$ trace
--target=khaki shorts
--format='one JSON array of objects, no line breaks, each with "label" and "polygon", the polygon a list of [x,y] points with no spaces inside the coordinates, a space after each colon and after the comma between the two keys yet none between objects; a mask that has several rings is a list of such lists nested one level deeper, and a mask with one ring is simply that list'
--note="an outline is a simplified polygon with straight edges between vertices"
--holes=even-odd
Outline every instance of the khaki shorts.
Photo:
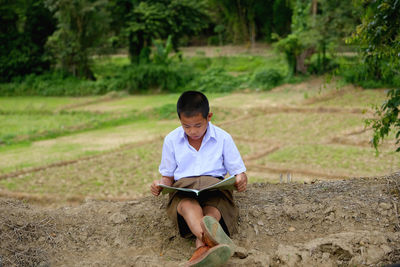
[{"label": "khaki shorts", "polygon": [[[226,233],[230,235],[237,231],[238,210],[234,202],[233,195],[231,190],[210,190],[200,193],[199,196],[194,195],[196,194],[179,191],[169,194],[169,201],[166,209],[168,216],[177,224],[181,237],[188,237],[192,235],[190,230],[184,219],[177,211],[177,207],[180,201],[185,198],[193,198],[197,200],[201,207],[208,206],[212,206],[216,208],[220,211],[222,217],[220,223]],[[197,177],[182,178],[175,182],[172,186],[176,187],[197,189],[197,190],[205,188],[222,180],[219,178],[208,176],[201,176]]]}]

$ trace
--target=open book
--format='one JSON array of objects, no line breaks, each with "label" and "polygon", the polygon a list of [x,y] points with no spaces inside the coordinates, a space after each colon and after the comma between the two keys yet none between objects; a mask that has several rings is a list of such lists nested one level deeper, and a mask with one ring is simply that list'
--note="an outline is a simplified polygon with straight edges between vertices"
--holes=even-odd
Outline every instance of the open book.
[{"label": "open book", "polygon": [[198,196],[201,192],[212,189],[227,190],[231,190],[236,189],[234,185],[235,181],[235,176],[231,176],[227,178],[226,178],[215,184],[205,188],[199,190],[188,188],[182,188],[167,186],[168,185],[159,184],[159,186],[163,188],[162,193],[164,194],[171,193],[178,190],[180,191],[191,192],[195,193]]}]

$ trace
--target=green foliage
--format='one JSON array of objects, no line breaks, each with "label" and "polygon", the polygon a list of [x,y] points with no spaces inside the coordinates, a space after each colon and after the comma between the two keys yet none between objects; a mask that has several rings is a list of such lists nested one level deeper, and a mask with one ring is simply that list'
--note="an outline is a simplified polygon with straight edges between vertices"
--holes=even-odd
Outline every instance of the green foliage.
[{"label": "green foliage", "polygon": [[[400,89],[391,89],[388,93],[388,100],[384,102],[382,106],[376,108],[376,115],[378,115],[378,119],[370,119],[366,121],[366,125],[371,125],[374,130],[372,141],[373,146],[377,149],[380,143],[383,139],[389,135],[391,128],[396,129],[397,127],[396,140],[397,138],[396,144],[400,144],[400,121],[399,117],[400,95]],[[400,152],[400,145],[396,151],[396,152]]]},{"label": "green foliage", "polygon": [[81,77],[94,80],[95,78],[90,67],[90,57],[97,47],[101,45],[102,38],[107,32],[109,20],[108,14],[105,8],[107,3],[107,0],[45,0],[47,7],[54,13],[58,23],[58,28],[48,40],[47,45],[58,65],[63,71],[68,72],[77,77]]},{"label": "green foliage", "polygon": [[172,51],[172,39],[171,35],[169,35],[165,45],[164,47],[161,40],[157,40],[153,41],[155,48],[154,53],[153,51],[153,56],[152,60],[154,64],[159,65],[167,65],[171,63],[173,58],[169,58],[169,55]]},{"label": "green foliage", "polygon": [[257,39],[271,41],[271,34],[275,33],[281,36],[286,36],[290,31],[291,16],[292,12],[290,5],[290,1],[284,0],[249,0],[245,1],[241,0],[208,0],[210,12],[213,21],[216,26],[214,30],[217,35],[211,40],[216,44],[225,42],[242,43],[254,43]]},{"label": "green foliage", "polygon": [[283,81],[284,77],[279,70],[275,69],[264,69],[266,70],[261,70],[254,73],[251,83],[252,87],[255,87],[260,88],[264,90],[268,90],[278,85]]},{"label": "green foliage", "polygon": [[323,73],[330,70],[328,54],[334,55],[336,47],[340,44],[344,36],[348,35],[351,29],[356,25],[359,14],[359,9],[348,9],[347,2],[343,1],[330,0],[320,1],[296,0],[294,4],[292,20],[292,31],[286,38],[279,40],[276,45],[278,50],[285,54],[289,68],[289,78],[294,74],[310,72],[308,62],[312,55],[318,54],[317,60],[313,63],[317,65],[311,72]]},{"label": "green foliage", "polygon": [[204,8],[201,1],[179,0],[172,0],[168,1],[141,1],[134,6],[127,17],[127,21],[125,25],[124,32],[125,36],[128,40],[129,48],[129,53],[132,63],[148,63],[148,58],[144,57],[140,57],[142,50],[148,50],[152,43],[152,39],[166,38],[171,35],[170,43],[176,52],[178,48],[179,39],[185,36],[191,36],[207,26],[208,16],[203,12]]},{"label": "green foliage", "polygon": [[[129,42],[129,54],[132,63],[144,63],[148,62],[148,57],[144,56],[142,50],[147,46],[151,45],[151,40],[154,38],[159,38],[165,34],[165,26],[167,23],[167,16],[165,12],[165,7],[160,3],[151,4],[146,2],[140,2],[132,11],[129,17],[126,28],[124,30]],[[144,54],[149,56],[149,52]],[[142,52],[142,58],[140,56]]]},{"label": "green foliage", "polygon": [[154,108],[154,111],[158,119],[173,119],[177,117],[176,104],[166,104],[159,107]]},{"label": "green foliage", "polygon": [[[179,92],[186,90],[198,88],[207,92],[230,92],[234,90],[246,88],[271,88],[278,84],[273,76],[278,72],[283,77],[288,72],[282,58],[271,55],[267,57],[245,55],[230,57],[223,56],[214,58],[200,57],[185,58],[182,62],[175,59],[176,55],[168,56],[168,40],[166,47],[160,42],[149,63],[136,65],[131,65],[127,57],[108,57],[96,58],[94,66],[96,81],[92,81],[75,77],[68,73],[57,71],[49,72],[39,75],[30,75],[16,79],[9,83],[0,83],[0,96],[77,96],[102,95],[112,92],[142,93],[150,91],[154,92]],[[272,79],[263,84],[259,84],[259,78],[252,82],[255,73],[265,71],[273,68],[272,73],[265,74]],[[261,77],[263,73],[261,73],[256,77]]]},{"label": "green foliage", "polygon": [[[360,45],[363,60],[366,65],[367,69],[366,73],[373,79],[388,79],[390,76],[396,83],[400,80],[399,76],[400,62],[400,1],[394,0],[381,0],[377,1],[357,1],[356,5],[364,7],[365,11],[362,22],[358,27],[356,31],[348,41]],[[372,142],[376,149],[380,141],[384,139],[392,128],[397,132],[396,137],[398,145],[400,141],[400,119],[398,114],[400,103],[399,89],[392,89],[388,95],[388,99],[381,107],[376,110],[377,119],[366,123],[373,125],[374,133]],[[400,151],[400,147],[396,151]]]},{"label": "green foliage", "polygon": [[116,87],[120,90],[125,90],[131,93],[146,92],[144,91],[153,90],[173,92],[178,91],[191,80],[193,79],[194,75],[191,70],[183,65],[162,65],[149,63],[147,64],[134,65],[125,67],[120,77],[117,78],[117,83]]},{"label": "green foliage", "polygon": [[313,74],[320,75],[326,73],[326,72],[335,71],[339,68],[339,59],[330,55],[321,58],[321,54],[318,53],[311,56],[309,60],[307,62],[307,67],[308,65],[307,71],[309,74]]},{"label": "green foliage", "polygon": [[55,28],[55,23],[50,12],[44,6],[42,1],[35,1],[31,0],[23,1],[22,0],[12,1],[0,0],[0,82],[10,81],[13,77],[25,75],[31,73],[40,73],[49,69],[50,63],[45,53],[44,47],[47,37],[52,34]]},{"label": "green foliage", "polygon": [[337,70],[337,74],[341,76],[346,82],[362,86],[364,88],[383,88],[400,87],[400,76],[395,74],[392,68],[384,61],[376,62],[375,67],[385,74],[385,76],[378,78],[375,77],[376,72],[362,59],[358,57],[352,57],[350,58],[342,58],[339,63],[340,65]]},{"label": "green foliage", "polygon": [[195,76],[197,77],[194,80],[186,86],[186,90],[196,90],[204,92],[220,92],[218,93],[227,92],[231,92],[235,90],[239,89],[243,81],[240,77],[235,77],[230,75],[222,68],[210,68],[202,74],[204,75]]},{"label": "green foliage", "polygon": [[49,96],[79,96],[103,94],[111,90],[109,89],[107,84],[101,81],[97,82],[92,81],[82,80],[68,74],[60,72],[49,72],[39,75],[32,74],[20,79],[14,79],[13,82],[5,84],[0,84],[0,96],[22,96],[26,95]]}]

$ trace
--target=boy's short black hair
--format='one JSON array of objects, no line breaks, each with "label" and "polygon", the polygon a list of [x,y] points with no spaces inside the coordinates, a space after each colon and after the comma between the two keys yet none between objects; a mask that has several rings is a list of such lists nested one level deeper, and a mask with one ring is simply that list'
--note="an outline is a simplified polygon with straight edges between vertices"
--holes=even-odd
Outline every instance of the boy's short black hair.
[{"label": "boy's short black hair", "polygon": [[177,105],[177,112],[180,119],[181,117],[182,112],[186,117],[191,117],[196,115],[200,112],[202,114],[203,118],[208,118],[207,117],[209,113],[209,103],[207,98],[203,93],[196,91],[187,91],[183,93],[182,93],[178,100]]}]

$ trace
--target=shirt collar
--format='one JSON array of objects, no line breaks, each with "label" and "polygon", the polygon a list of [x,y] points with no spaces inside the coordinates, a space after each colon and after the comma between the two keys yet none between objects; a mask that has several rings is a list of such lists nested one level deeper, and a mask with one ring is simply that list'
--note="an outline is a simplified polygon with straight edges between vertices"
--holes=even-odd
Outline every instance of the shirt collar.
[{"label": "shirt collar", "polygon": [[[215,139],[215,130],[214,125],[210,122],[208,122],[207,130],[202,142],[206,142],[211,138]],[[184,131],[182,125],[181,127],[181,132],[179,138],[179,139],[181,142],[188,139]]]}]

